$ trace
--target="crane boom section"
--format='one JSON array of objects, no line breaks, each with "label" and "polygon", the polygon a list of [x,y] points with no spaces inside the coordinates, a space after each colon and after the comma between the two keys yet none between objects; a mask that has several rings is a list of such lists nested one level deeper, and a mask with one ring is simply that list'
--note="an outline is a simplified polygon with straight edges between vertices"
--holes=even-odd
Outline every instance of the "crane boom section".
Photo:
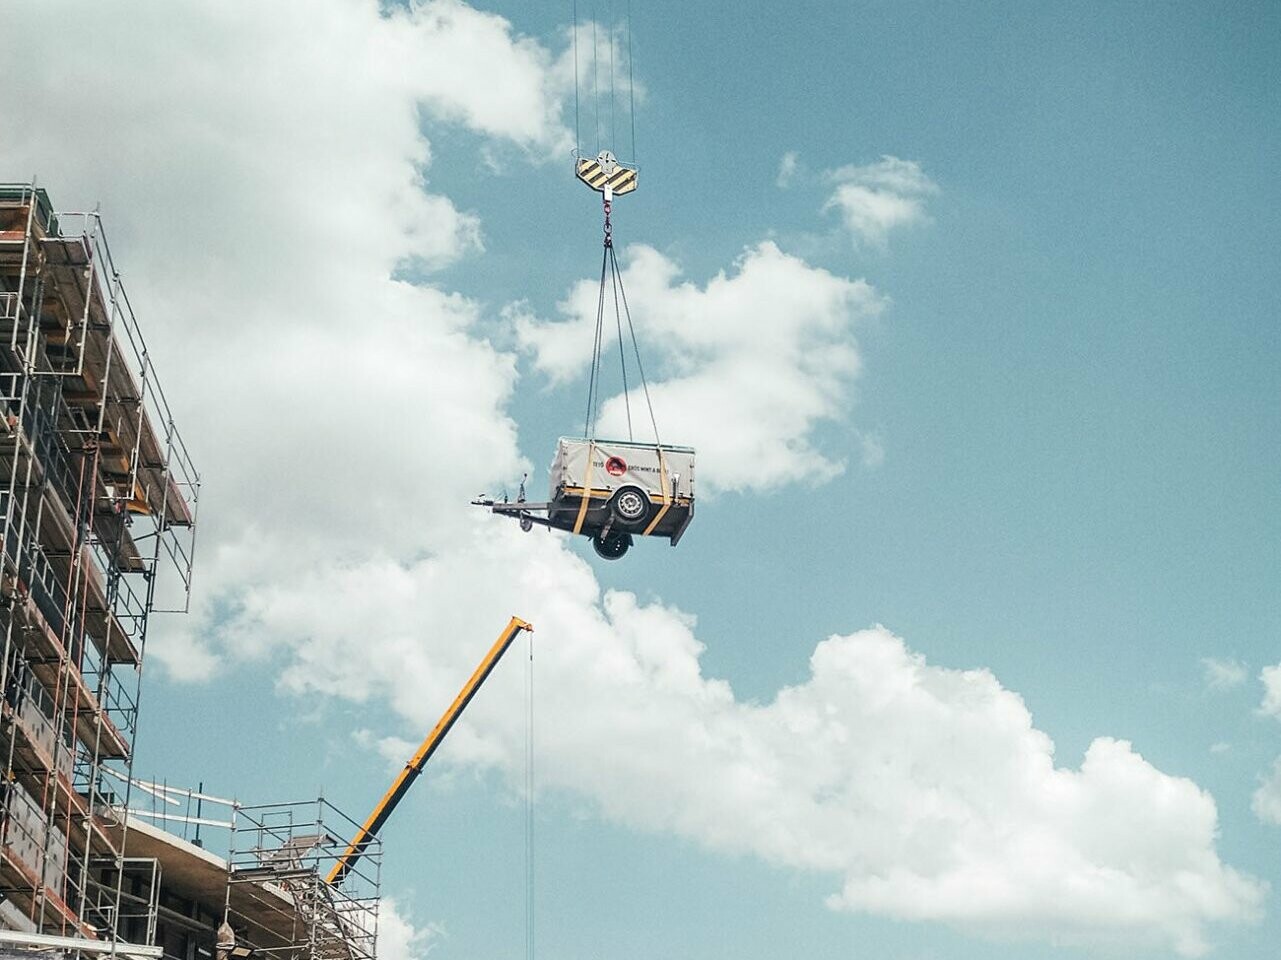
[{"label": "crane boom section", "polygon": [[329,884],[338,884],[353,870],[369,843],[377,834],[460,716],[516,638],[523,631],[533,632],[532,624],[513,616],[507,625],[466,683],[411,759],[407,763],[334,866],[327,878]]}]

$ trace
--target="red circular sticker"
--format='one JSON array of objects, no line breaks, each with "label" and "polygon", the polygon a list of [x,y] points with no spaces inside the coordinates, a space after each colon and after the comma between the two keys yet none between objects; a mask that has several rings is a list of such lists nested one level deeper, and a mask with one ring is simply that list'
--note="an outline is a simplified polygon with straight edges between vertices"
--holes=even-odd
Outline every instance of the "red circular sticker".
[{"label": "red circular sticker", "polygon": [[614,456],[607,459],[605,465],[606,472],[613,476],[622,476],[627,470],[627,464],[622,458]]}]

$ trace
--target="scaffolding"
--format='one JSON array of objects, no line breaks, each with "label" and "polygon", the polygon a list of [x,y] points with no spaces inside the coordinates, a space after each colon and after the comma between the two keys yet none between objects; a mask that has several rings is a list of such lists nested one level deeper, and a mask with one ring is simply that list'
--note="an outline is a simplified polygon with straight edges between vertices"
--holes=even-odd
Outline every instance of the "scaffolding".
[{"label": "scaffolding", "polygon": [[[381,843],[371,839],[357,867],[348,870],[338,883],[327,879],[360,830],[360,825],[325,800],[250,805],[163,783],[134,779],[134,805],[117,813],[131,822],[126,852],[139,866],[123,900],[135,912],[124,928],[133,942],[162,945],[163,956],[183,960],[204,956],[217,960],[243,960],[251,955],[258,960],[375,960],[380,898]],[[150,880],[144,874],[149,860],[158,865]],[[226,860],[208,850],[225,844]]]},{"label": "scaffolding", "polygon": [[79,944],[77,952],[94,953],[125,940],[120,927],[134,909],[124,901],[123,890],[143,873],[153,878],[158,865],[125,856],[127,822],[117,811],[127,806],[144,650],[152,612],[188,609],[200,481],[162,390],[97,212],[55,212],[46,193],[34,183],[0,185],[0,643],[0,767],[0,927],[29,936],[32,948],[49,949],[49,942]]},{"label": "scaffolding", "polygon": [[[234,815],[228,877],[228,922],[234,931],[241,924],[255,946],[254,955],[279,960],[375,960],[382,852],[380,840],[368,841],[358,867],[350,869],[339,884],[326,879],[361,829],[360,825],[323,799],[304,803],[283,803],[237,807]],[[255,910],[232,910],[234,892],[242,892],[255,906]],[[270,915],[274,920],[265,924],[253,915]]]}]

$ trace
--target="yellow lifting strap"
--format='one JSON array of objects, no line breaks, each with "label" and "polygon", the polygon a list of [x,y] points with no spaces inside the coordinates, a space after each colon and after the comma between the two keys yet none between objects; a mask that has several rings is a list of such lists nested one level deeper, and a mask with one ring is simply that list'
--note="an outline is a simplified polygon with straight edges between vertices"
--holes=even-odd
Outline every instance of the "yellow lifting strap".
[{"label": "yellow lifting strap", "polygon": [[669,510],[675,494],[673,489],[669,497],[668,482],[668,477],[665,460],[661,446],[659,446],[658,451],[660,467],[660,486],[663,504],[661,508],[643,532],[644,537],[650,535]]},{"label": "yellow lifting strap", "polygon": [[582,529],[590,502],[593,460],[594,456],[594,444],[589,440],[587,456],[588,461],[583,484],[583,490],[579,508],[572,534],[578,535]]}]

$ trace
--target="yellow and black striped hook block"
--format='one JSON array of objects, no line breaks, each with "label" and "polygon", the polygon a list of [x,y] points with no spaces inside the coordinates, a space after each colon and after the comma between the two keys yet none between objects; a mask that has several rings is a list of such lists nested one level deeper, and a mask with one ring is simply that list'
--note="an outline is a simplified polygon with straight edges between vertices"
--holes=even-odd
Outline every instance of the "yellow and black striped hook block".
[{"label": "yellow and black striped hook block", "polygon": [[577,158],[575,166],[576,177],[594,190],[605,194],[607,199],[612,196],[620,196],[634,191],[637,186],[637,168],[622,165],[610,151],[602,151],[596,158]]}]

